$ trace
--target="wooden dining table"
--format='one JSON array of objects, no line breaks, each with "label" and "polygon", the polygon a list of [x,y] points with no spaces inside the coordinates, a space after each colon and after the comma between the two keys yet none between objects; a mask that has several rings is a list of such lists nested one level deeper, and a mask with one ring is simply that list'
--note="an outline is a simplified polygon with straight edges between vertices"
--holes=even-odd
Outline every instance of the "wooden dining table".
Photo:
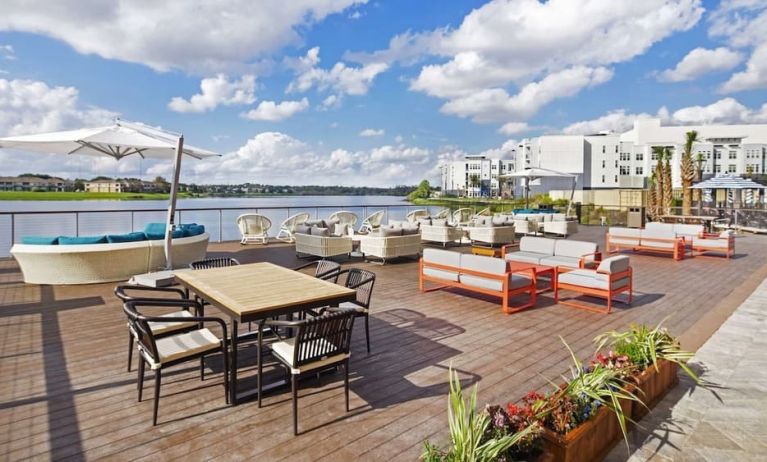
[{"label": "wooden dining table", "polygon": [[356,296],[355,290],[296,271],[267,262],[201,270],[179,272],[175,274],[177,282],[181,284],[218,309],[230,318],[230,343],[231,347],[230,360],[230,393],[231,403],[235,405],[245,399],[257,394],[257,390],[245,390],[238,392],[237,381],[237,373],[238,327],[240,323],[258,321],[276,316],[295,313],[325,306],[336,306],[341,303],[354,300]]}]

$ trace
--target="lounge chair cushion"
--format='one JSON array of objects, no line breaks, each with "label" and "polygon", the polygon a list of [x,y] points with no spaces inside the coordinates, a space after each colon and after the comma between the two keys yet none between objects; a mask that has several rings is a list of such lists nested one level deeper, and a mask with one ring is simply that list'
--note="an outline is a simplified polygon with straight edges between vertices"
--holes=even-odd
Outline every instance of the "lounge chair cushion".
[{"label": "lounge chair cushion", "polygon": [[136,242],[143,241],[147,239],[144,232],[132,232],[132,233],[109,235],[106,236],[108,243],[115,243]]},{"label": "lounge chair cushion", "polygon": [[414,226],[411,226],[407,227],[403,227],[402,230],[402,235],[415,235],[419,234],[419,228]]},{"label": "lounge chair cushion", "polygon": [[597,244],[591,242],[568,240],[555,240],[555,248],[554,255],[559,256],[580,258],[585,255],[595,253],[597,250]]},{"label": "lounge chair cushion", "polygon": [[[283,341],[276,342],[271,345],[273,353],[281,359],[285,363],[290,366],[292,374],[299,374],[310,370],[319,369],[324,367],[341,361],[350,357],[349,353],[336,355],[324,358],[301,366],[297,368],[294,367],[293,359],[295,352],[295,338],[290,338]],[[327,341],[322,339],[312,341],[326,343]],[[312,351],[313,346],[307,345],[308,349],[305,351]]]},{"label": "lounge chair cushion", "polygon": [[694,241],[694,246],[702,248],[720,248],[724,250],[729,249],[729,240],[726,238],[714,238],[710,239],[699,239]]},{"label": "lounge chair cushion", "polygon": [[[597,277],[598,274],[592,270],[575,270],[569,272],[558,274],[558,283],[563,284],[569,284],[581,287],[604,290],[608,290],[609,282],[609,278],[601,277]],[[630,279],[627,277],[613,282],[612,287],[613,290],[623,287],[629,284]]]},{"label": "lounge chair cushion", "polygon": [[696,238],[701,235],[704,231],[704,227],[702,225],[684,224],[675,224],[673,227],[673,231],[679,236],[689,237]]},{"label": "lounge chair cushion", "polygon": [[204,233],[205,229],[204,225],[200,225],[195,223],[191,223],[189,224],[183,224],[179,225],[179,229],[181,229],[184,237],[189,237],[199,235]]},{"label": "lounge chair cushion", "polygon": [[[462,270],[468,270],[502,276],[505,275],[507,267],[506,261],[496,258],[485,256],[465,254],[461,256],[460,266]],[[502,281],[495,279],[468,274],[462,272],[459,278],[460,282],[467,285],[492,290],[501,291],[503,286]]]},{"label": "lounge chair cushion", "polygon": [[332,231],[331,235],[337,237],[339,237],[344,236],[348,234],[348,225],[346,224],[337,223],[332,226]]},{"label": "lounge chair cushion", "polygon": [[[164,223],[149,223],[144,227],[144,232],[148,240],[159,240],[165,238],[166,224]],[[182,228],[183,224],[179,224],[173,231],[172,236],[175,240],[176,239],[184,237],[184,232]]]},{"label": "lounge chair cushion", "polygon": [[107,243],[107,239],[106,236],[83,236],[75,237],[63,236],[59,236],[59,245],[70,245],[93,244],[98,244]]},{"label": "lounge chair cushion", "polygon": [[330,235],[329,228],[325,227],[312,226],[311,231],[311,235],[316,236],[329,237]]},{"label": "lounge chair cushion", "polygon": [[549,255],[555,255],[555,246],[557,240],[537,237],[524,236],[520,241],[520,251]]},{"label": "lounge chair cushion", "polygon": [[388,237],[403,236],[403,228],[399,227],[392,227],[391,225],[388,227],[381,227],[379,230],[379,235],[383,237]]},{"label": "lounge chair cushion", "polygon": [[580,258],[556,255],[554,256],[541,258],[539,262],[540,265],[553,266],[561,266],[569,268],[580,268]]},{"label": "lounge chair cushion", "polygon": [[430,225],[432,224],[432,220],[431,217],[421,217],[416,220],[419,225]]},{"label": "lounge chair cushion", "polygon": [[[423,249],[423,261],[427,263],[431,263],[459,268],[461,262],[462,254],[457,252],[447,250],[428,248]],[[424,275],[455,282],[458,282],[458,272],[432,268],[424,267],[423,270]]]},{"label": "lounge chair cushion", "polygon": [[297,234],[311,234],[311,226],[309,226],[305,224],[299,224],[295,226],[295,231],[293,231]]},{"label": "lounge chair cushion", "polygon": [[669,233],[674,232],[675,225],[670,223],[656,222],[649,222],[645,224],[645,229],[659,230],[664,231]]},{"label": "lounge chair cushion", "polygon": [[431,221],[431,225],[434,226],[448,226],[448,222],[447,219],[432,219]]},{"label": "lounge chair cushion", "polygon": [[314,226],[327,228],[328,227],[325,221],[326,220],[319,219],[317,220],[308,220],[304,223],[308,226],[312,227]]},{"label": "lounge chair cushion", "polygon": [[531,252],[518,251],[506,254],[505,259],[508,261],[524,262],[525,263],[540,264],[540,259],[545,258],[551,256],[543,254]]},{"label": "lounge chair cushion", "polygon": [[627,271],[630,265],[630,260],[628,256],[622,255],[618,255],[620,256],[615,256],[604,259],[599,265],[597,269],[597,273],[617,273]]},{"label": "lounge chair cushion", "polygon": [[607,230],[610,235],[610,242],[615,244],[634,245],[639,245],[642,232],[640,229],[629,228],[611,227]]},{"label": "lounge chair cushion", "polygon": [[22,244],[33,245],[59,245],[59,237],[54,237],[32,236],[23,236],[21,242]]},{"label": "lounge chair cushion", "polygon": [[200,329],[195,331],[163,338],[156,340],[157,349],[159,354],[161,363],[165,363],[207,351],[214,350],[220,346],[220,340],[208,329]]},{"label": "lounge chair cushion", "polygon": [[645,229],[641,231],[641,245],[645,247],[650,247],[668,249],[673,249],[675,244],[673,241],[676,237],[675,233],[660,229]]}]

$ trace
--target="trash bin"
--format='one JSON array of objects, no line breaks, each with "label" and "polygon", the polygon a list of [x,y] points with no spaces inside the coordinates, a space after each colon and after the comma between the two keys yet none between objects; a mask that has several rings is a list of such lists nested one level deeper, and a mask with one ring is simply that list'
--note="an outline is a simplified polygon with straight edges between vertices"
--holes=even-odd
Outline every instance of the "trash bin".
[{"label": "trash bin", "polygon": [[627,227],[632,228],[644,228],[645,222],[645,207],[629,207],[628,211],[627,220]]}]

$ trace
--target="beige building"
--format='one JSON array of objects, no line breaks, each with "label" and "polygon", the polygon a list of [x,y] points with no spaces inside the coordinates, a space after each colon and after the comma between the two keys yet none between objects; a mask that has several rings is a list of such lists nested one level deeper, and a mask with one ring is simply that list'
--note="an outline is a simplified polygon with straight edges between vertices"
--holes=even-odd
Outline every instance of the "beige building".
[{"label": "beige building", "polygon": [[65,191],[71,188],[72,182],[59,178],[41,178],[33,176],[21,176],[19,177],[0,177],[0,191]]},{"label": "beige building", "polygon": [[120,181],[108,180],[100,180],[96,181],[86,182],[84,184],[86,192],[94,192],[98,193],[102,192],[107,193],[119,193],[126,192],[128,188],[128,183]]}]

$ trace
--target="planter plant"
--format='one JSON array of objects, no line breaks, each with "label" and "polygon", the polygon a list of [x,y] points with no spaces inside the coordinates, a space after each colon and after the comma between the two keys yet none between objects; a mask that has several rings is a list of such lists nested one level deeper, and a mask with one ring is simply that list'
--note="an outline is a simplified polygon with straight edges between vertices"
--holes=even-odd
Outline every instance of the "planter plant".
[{"label": "planter plant", "polygon": [[450,443],[447,448],[441,449],[426,441],[421,459],[428,462],[486,462],[506,460],[505,455],[513,446],[530,438],[538,429],[538,424],[534,422],[518,431],[510,430],[508,433],[495,426],[491,420],[491,413],[487,409],[477,412],[476,407],[477,386],[475,385],[468,401],[464,399],[458,375],[451,368],[450,373],[450,390],[448,411],[450,436]]},{"label": "planter plant", "polygon": [[642,417],[663,398],[668,391],[678,383],[677,374],[679,367],[697,383],[701,383],[700,379],[690,368],[687,363],[692,358],[693,353],[682,350],[677,339],[673,337],[661,324],[653,328],[643,325],[632,325],[628,331],[622,332],[613,331],[602,334],[595,339],[599,351],[608,345],[613,350],[609,353],[625,357],[635,368],[632,374],[631,378],[636,385],[637,393],[642,399],[641,403],[634,403],[632,413],[635,420]]}]

